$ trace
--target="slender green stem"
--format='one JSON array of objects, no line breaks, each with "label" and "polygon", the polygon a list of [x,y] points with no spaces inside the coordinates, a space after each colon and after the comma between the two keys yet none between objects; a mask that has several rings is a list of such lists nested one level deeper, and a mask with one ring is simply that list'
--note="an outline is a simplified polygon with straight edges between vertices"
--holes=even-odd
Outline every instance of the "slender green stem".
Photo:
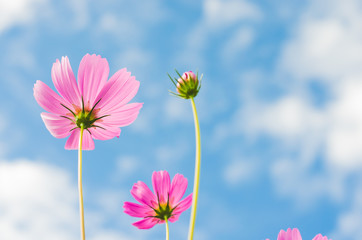
[{"label": "slender green stem", "polygon": [[83,135],[84,127],[82,123],[81,125],[79,141],[78,161],[78,181],[79,197],[80,217],[81,238],[83,240],[85,240],[85,236],[84,217],[83,196],[82,183],[82,149]]},{"label": "slender green stem", "polygon": [[193,98],[191,98],[190,97],[192,106],[194,119],[195,126],[196,148],[195,170],[194,181],[193,197],[192,201],[192,205],[190,221],[189,234],[188,238],[189,240],[193,240],[195,222],[196,218],[197,203],[198,197],[199,184],[200,176],[201,154],[201,146],[200,131],[198,118],[195,103]]},{"label": "slender green stem", "polygon": [[166,217],[165,221],[166,229],[166,240],[169,240],[169,229],[168,220]]}]

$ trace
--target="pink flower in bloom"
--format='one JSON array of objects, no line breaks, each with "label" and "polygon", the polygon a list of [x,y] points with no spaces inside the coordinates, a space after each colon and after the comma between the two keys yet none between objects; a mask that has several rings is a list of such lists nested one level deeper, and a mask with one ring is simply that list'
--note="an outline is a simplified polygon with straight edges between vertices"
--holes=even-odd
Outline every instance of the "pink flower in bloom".
[{"label": "pink flower in bloom", "polygon": [[148,229],[157,224],[161,224],[168,220],[171,222],[178,220],[180,214],[191,206],[192,202],[192,194],[181,200],[186,190],[188,183],[187,179],[180,174],[175,175],[171,183],[170,177],[167,171],[161,171],[157,172],[154,172],[152,176],[152,181],[154,192],[154,194],[143,181],[139,181],[134,184],[131,193],[132,195],[140,204],[129,202],[124,202],[124,212],[131,216],[143,218],[143,219],[134,223],[132,224],[140,229]]},{"label": "pink flower in bloom", "polygon": [[329,240],[327,237],[320,234],[316,235],[313,239],[314,240]]},{"label": "pink flower in bloom", "polygon": [[[292,229],[288,228],[287,231],[281,230],[279,233],[277,240],[302,240],[301,234],[297,228]],[[313,238],[313,240],[329,240],[326,236],[322,236],[320,233]],[[267,240],[269,240],[268,238]]]},{"label": "pink flower in bloom", "polygon": [[118,71],[108,80],[109,74],[109,68],[107,60],[98,55],[92,55],[86,54],[80,62],[78,73],[78,83],[76,80],[69,62],[68,57],[62,57],[61,61],[57,60],[53,65],[51,73],[53,83],[59,95],[56,93],[43,82],[38,80],[34,86],[34,96],[39,105],[47,111],[40,114],[47,128],[54,137],[59,138],[64,138],[70,135],[65,145],[65,149],[77,149],[79,144],[80,131],[81,125],[85,130],[83,136],[83,142],[82,147],[85,151],[94,149],[94,143],[93,139],[106,140],[119,136],[121,131],[120,127],[126,126],[132,123],[137,117],[142,103],[128,103],[137,93],[139,86],[139,82],[124,68]]}]

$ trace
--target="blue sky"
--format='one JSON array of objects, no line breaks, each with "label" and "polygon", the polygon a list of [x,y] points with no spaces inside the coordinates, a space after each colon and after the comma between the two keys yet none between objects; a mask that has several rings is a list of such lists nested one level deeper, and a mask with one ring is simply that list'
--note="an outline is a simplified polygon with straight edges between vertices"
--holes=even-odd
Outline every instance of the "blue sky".
[{"label": "blue sky", "polygon": [[[123,214],[123,201],[134,201],[129,192],[133,184],[140,179],[150,185],[152,171],[167,170],[173,175],[181,172],[190,182],[186,195],[192,191],[194,159],[194,127],[190,102],[170,96],[168,92],[173,87],[166,73],[173,75],[176,67],[180,72],[191,70],[204,74],[203,85],[196,102],[200,119],[202,139],[202,160],[200,194],[195,240],[229,239],[275,239],[280,229],[298,227],[304,239],[312,239],[318,232],[333,239],[354,240],[362,239],[362,104],[362,4],[359,0],[261,1],[234,0],[172,1],[150,0],[128,1],[85,1],[16,0],[0,2],[0,70],[1,74],[0,107],[0,239],[45,240],[79,239],[77,184],[77,152],[64,150],[65,139],[54,139],[46,129],[40,117],[42,110],[33,97],[33,86],[36,80],[41,80],[53,88],[50,73],[53,61],[67,55],[76,74],[81,57],[88,53],[96,53],[108,59],[111,75],[124,66],[142,83],[134,102],[145,102],[136,123],[122,129],[120,138],[107,141],[96,141],[96,150],[84,153],[84,189],[87,238],[93,240],[164,239],[164,225],[159,225],[150,230],[140,231],[130,224],[138,219]],[[185,211],[178,222],[170,225],[171,239],[186,239],[190,211]]]}]

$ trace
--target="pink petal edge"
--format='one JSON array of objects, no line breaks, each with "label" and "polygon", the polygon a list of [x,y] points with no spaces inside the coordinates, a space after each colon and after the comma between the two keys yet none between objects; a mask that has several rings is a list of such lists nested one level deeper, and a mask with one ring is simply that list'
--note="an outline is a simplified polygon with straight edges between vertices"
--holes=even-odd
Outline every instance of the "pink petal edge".
[{"label": "pink petal edge", "polygon": [[94,55],[86,54],[81,61],[79,66],[78,73],[78,84],[80,93],[83,97],[86,109],[90,109],[95,103],[96,98],[101,90],[103,88],[107,81],[109,73],[109,66],[107,60],[99,55]]},{"label": "pink petal edge", "polygon": [[71,134],[70,130],[75,127],[75,124],[68,119],[62,117],[56,114],[43,112],[41,115],[42,118],[46,127],[51,134],[53,136],[57,138],[64,138],[70,135]]},{"label": "pink petal edge", "polygon": [[156,197],[153,193],[144,182],[140,181],[138,181],[138,182],[134,184],[131,190],[131,193],[134,198],[139,202],[145,205],[155,207],[157,206],[157,201]]},{"label": "pink petal edge", "polygon": [[169,194],[170,199],[169,200],[171,206],[173,206],[180,201],[184,194],[187,188],[188,182],[188,181],[182,174],[178,174],[178,172],[173,178],[172,180],[171,187]]},{"label": "pink petal edge", "polygon": [[45,110],[49,112],[54,113],[61,115],[65,115],[65,114],[69,113],[69,110],[62,106],[62,104],[68,107],[68,108],[72,108],[72,105],[68,103],[65,99],[63,99],[48,86],[46,84],[39,80],[37,80],[34,86],[34,96],[39,105]]},{"label": "pink petal edge", "polygon": [[170,190],[170,177],[167,171],[160,171],[156,172],[153,172],[152,179],[152,183],[155,194],[158,198],[160,204],[164,204],[167,203],[168,198],[168,194]]},{"label": "pink petal edge", "polygon": [[154,213],[154,211],[149,207],[145,205],[141,205],[136,203],[129,202],[125,202],[123,207],[125,213],[133,217],[141,217],[143,218],[148,216],[152,216]]},{"label": "pink petal edge", "polygon": [[[69,150],[73,150],[78,149],[79,145],[80,129],[78,128],[73,130],[65,145],[65,149]],[[95,146],[92,138],[88,131],[85,130],[83,133],[83,139],[82,146],[82,150],[93,150]]]},{"label": "pink petal edge", "polygon": [[146,218],[136,222],[131,225],[135,226],[140,229],[149,229],[151,228],[160,222],[160,220],[152,217],[148,218]]},{"label": "pink petal edge", "polygon": [[70,65],[68,57],[62,57],[61,62],[57,59],[55,63],[53,65],[51,72],[52,79],[55,87],[62,97],[68,101],[69,103],[74,104],[79,107],[81,106],[81,99],[76,80],[74,74]]},{"label": "pink petal edge", "polygon": [[178,203],[176,206],[176,209],[172,212],[175,214],[180,214],[186,210],[191,207],[192,203],[192,193]]}]

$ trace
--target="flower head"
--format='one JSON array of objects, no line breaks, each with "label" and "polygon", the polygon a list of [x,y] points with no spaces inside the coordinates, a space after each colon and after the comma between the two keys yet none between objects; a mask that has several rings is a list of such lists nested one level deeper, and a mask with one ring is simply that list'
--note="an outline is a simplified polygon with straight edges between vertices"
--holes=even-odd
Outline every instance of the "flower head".
[{"label": "flower head", "polygon": [[152,176],[152,182],[154,193],[152,192],[144,182],[140,181],[134,184],[131,193],[132,195],[140,204],[129,202],[124,202],[124,212],[131,216],[143,218],[143,219],[134,223],[132,224],[140,229],[148,229],[157,224],[161,224],[168,220],[172,222],[176,221],[181,213],[189,208],[192,203],[192,193],[182,200],[181,200],[186,190],[188,182],[187,179],[180,174],[175,175],[171,183],[170,177],[167,171],[161,171],[157,172],[154,172]]},{"label": "flower head", "polygon": [[[302,240],[301,234],[297,228],[291,229],[292,228],[288,228],[287,231],[281,230],[279,233],[277,240]],[[327,240],[329,239],[325,236],[322,236],[320,233],[313,238],[313,240]]]},{"label": "flower head", "polygon": [[180,75],[178,71],[176,71],[179,77],[178,79],[174,78],[174,80],[169,74],[169,77],[176,87],[176,89],[178,93],[170,92],[173,94],[182,98],[187,99],[196,97],[201,87],[201,83],[202,75],[199,81],[198,74],[195,75],[192,71],[184,72],[182,76]]},{"label": "flower head", "polygon": [[44,83],[38,80],[34,86],[34,96],[39,105],[49,112],[40,113],[46,127],[55,138],[64,138],[70,135],[65,146],[66,149],[77,149],[79,144],[80,127],[83,127],[84,131],[82,148],[85,150],[90,150],[94,149],[94,143],[93,139],[103,140],[107,140],[120,135],[121,127],[131,124],[137,117],[142,103],[128,103],[136,94],[139,87],[139,82],[124,68],[118,71],[108,80],[109,72],[109,68],[107,60],[98,55],[92,55],[86,54],[80,62],[78,73],[78,83],[76,80],[74,74],[70,65],[68,57],[62,57],[61,61],[57,60],[53,65],[51,73],[53,83],[59,94],[56,93]]}]

